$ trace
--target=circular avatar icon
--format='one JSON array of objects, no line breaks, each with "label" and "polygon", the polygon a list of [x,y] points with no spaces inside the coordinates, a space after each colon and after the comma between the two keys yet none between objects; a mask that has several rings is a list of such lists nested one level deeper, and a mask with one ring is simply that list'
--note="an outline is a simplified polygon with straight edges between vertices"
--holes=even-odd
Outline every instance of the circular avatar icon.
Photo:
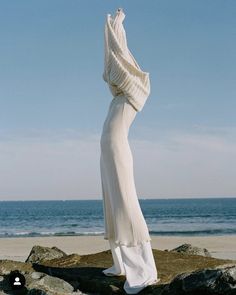
[{"label": "circular avatar icon", "polygon": [[11,286],[13,290],[20,289],[24,287],[26,281],[24,275],[22,274],[17,270],[12,272],[9,275],[9,281]]}]

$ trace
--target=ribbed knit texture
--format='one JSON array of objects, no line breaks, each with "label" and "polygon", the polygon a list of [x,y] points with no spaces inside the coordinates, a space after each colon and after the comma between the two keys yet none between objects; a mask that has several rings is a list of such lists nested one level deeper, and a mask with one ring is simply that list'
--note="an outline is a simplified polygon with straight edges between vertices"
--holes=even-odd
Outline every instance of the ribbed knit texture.
[{"label": "ribbed knit texture", "polygon": [[137,111],[141,111],[150,93],[150,86],[149,73],[142,71],[127,46],[126,34],[123,25],[123,21],[125,17],[123,10],[117,10],[114,18],[108,13],[105,25],[104,41],[105,49],[104,69],[103,78],[108,84],[113,96],[121,95],[125,95],[129,101]]}]

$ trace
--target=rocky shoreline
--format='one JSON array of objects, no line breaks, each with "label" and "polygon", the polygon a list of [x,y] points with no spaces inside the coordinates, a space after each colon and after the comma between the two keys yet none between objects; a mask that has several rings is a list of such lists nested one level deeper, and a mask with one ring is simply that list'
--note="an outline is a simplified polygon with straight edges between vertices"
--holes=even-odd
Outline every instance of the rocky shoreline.
[{"label": "rocky shoreline", "polygon": [[[113,264],[111,250],[104,251],[94,254],[84,255],[72,254],[68,255],[63,251],[55,247],[50,248],[36,245],[32,249],[25,262],[9,260],[0,260],[0,294],[39,295],[54,295],[99,294],[103,295],[118,294],[126,294],[123,288],[125,276],[115,277],[107,277],[101,271],[109,267]],[[184,244],[174,249],[162,251],[154,248],[153,252],[157,267],[158,272],[158,276],[161,280],[155,285],[149,286],[142,290],[139,294],[178,295],[231,295],[236,294],[236,261],[234,260],[213,258],[206,249],[199,248],[189,244]],[[14,270],[17,270],[25,276],[26,282],[25,286],[22,290],[13,291],[9,283],[9,277]]]}]

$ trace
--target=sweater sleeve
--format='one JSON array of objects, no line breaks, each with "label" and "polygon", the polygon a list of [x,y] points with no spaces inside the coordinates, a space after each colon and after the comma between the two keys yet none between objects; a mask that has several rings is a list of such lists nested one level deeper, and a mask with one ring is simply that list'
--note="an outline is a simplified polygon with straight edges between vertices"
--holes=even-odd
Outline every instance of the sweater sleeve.
[{"label": "sweater sleeve", "polygon": [[126,34],[123,26],[123,22],[125,15],[122,10],[117,10],[115,17],[113,18],[108,13],[105,28],[105,60],[103,78],[108,84],[113,95],[124,94],[137,111],[141,111],[150,93],[150,86],[149,73],[142,71],[128,48],[127,43]]}]

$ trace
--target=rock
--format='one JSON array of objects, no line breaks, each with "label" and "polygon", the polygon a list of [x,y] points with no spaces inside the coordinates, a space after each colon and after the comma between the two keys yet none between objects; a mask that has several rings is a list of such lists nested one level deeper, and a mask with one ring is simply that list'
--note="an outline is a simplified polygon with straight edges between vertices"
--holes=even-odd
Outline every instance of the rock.
[{"label": "rock", "polygon": [[59,266],[61,267],[69,265],[70,266],[78,265],[78,264],[80,261],[81,256],[77,254],[71,254],[64,257],[59,258],[55,258],[51,260],[44,261],[43,264],[44,265],[54,266],[54,265],[58,267]]},{"label": "rock", "polygon": [[50,247],[44,247],[37,245],[33,247],[28,257],[25,262],[36,263],[46,260],[50,260],[67,256],[67,254],[61,250],[56,247],[48,248]]},{"label": "rock", "polygon": [[[80,292],[81,291],[70,293],[66,293],[62,292],[64,293],[58,292],[60,293],[56,292],[57,293],[48,291],[46,293],[45,291],[38,289],[32,289],[28,291],[27,295],[87,295],[87,294]],[[4,293],[2,294],[7,294],[5,293]],[[0,294],[1,295],[1,292]]]},{"label": "rock", "polygon": [[236,264],[232,265],[218,268],[200,270],[189,273],[183,273],[176,276],[162,291],[161,295],[199,295],[197,294],[206,295],[231,295],[236,294]]},{"label": "rock", "polygon": [[49,295],[49,293],[39,289],[34,289],[36,288],[29,290],[27,294],[28,295]]},{"label": "rock", "polygon": [[51,292],[54,292],[54,294],[57,292],[61,293],[65,293],[67,294],[73,292],[74,289],[72,285],[71,285],[67,282],[59,278],[47,275],[45,275],[39,280],[35,280],[30,284],[27,287],[30,289],[38,289]]},{"label": "rock", "polygon": [[[76,262],[76,256],[73,256],[73,259],[61,258],[56,259],[39,264],[33,264],[34,269],[37,271],[46,273],[63,279],[71,283],[75,289],[79,288],[82,292],[97,293],[104,295],[117,294],[124,294],[123,286],[125,281],[125,276],[115,277],[107,277],[101,271],[111,266],[113,261],[111,251],[107,250],[99,253],[80,256]],[[228,260],[224,260],[210,257],[205,257],[197,255],[184,255],[181,253],[168,251],[164,251],[153,249],[154,258],[156,262],[158,273],[161,279],[160,284],[153,286],[149,286],[142,291],[142,294],[160,294],[160,292],[164,287],[167,284],[179,273],[188,272],[208,267],[213,267],[221,265],[232,261]],[[73,284],[77,281],[79,281],[79,285],[77,287]],[[61,266],[61,259],[63,263]]]},{"label": "rock", "polygon": [[45,273],[35,272],[34,271],[31,275],[31,278],[35,279],[39,279],[43,277],[44,275],[45,277]]},{"label": "rock", "polygon": [[67,282],[59,278],[51,276],[41,272],[36,272],[33,268],[31,263],[27,263],[15,261],[5,260],[0,260],[0,269],[1,273],[0,278],[1,278],[0,283],[0,291],[6,291],[2,294],[8,294],[13,290],[9,284],[9,275],[12,271],[17,270],[25,276],[26,282],[25,289],[29,294],[34,295],[53,295],[57,294],[58,295],[63,294],[70,295],[74,291],[74,287]]},{"label": "rock", "polygon": [[8,260],[0,260],[0,275],[9,275],[11,271],[16,270],[20,270],[20,272],[25,274],[31,272],[35,271],[34,270],[31,263],[26,263],[18,261]]},{"label": "rock", "polygon": [[207,249],[206,248],[202,248],[194,246],[193,246],[190,244],[183,244],[177,247],[169,251],[173,251],[175,252],[188,254],[195,255],[199,255],[209,257],[211,257],[211,255]]},{"label": "rock", "polygon": [[[106,276],[101,272],[112,265],[113,261],[111,251],[109,250],[93,254],[85,255],[81,256],[77,254],[66,255],[64,252],[56,248],[49,248],[52,251],[60,252],[62,257],[47,259],[43,259],[34,263],[13,261],[9,260],[0,260],[0,276],[4,278],[0,283],[0,292],[5,290],[6,294],[11,294],[6,284],[9,273],[13,270],[17,270],[24,274],[26,281],[26,286],[27,295],[66,295],[99,294],[105,295],[120,294],[125,294],[123,287],[125,280],[125,276],[111,277]],[[153,253],[158,272],[158,276],[162,280],[157,284],[146,288],[139,294],[160,294],[161,290],[166,289],[170,282],[178,275],[184,272],[188,274],[193,271],[197,271],[206,268],[212,268],[221,266],[232,262],[236,263],[236,261],[219,259],[210,257],[205,257],[197,255],[186,255],[173,251],[164,251],[153,249]],[[231,280],[232,274],[225,279]],[[42,247],[44,250],[48,248]],[[198,295],[203,294],[198,292]]]},{"label": "rock", "polygon": [[101,295],[97,293],[88,294],[90,293],[84,293],[80,291],[75,291],[77,292],[70,293],[65,295]]}]

